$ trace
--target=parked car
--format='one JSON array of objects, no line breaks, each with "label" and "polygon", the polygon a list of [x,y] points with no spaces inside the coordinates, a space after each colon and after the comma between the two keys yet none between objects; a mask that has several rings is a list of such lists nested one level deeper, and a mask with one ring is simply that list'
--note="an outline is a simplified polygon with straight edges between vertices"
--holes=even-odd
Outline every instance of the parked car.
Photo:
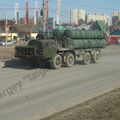
[{"label": "parked car", "polygon": [[1,39],[0,41],[0,45],[2,45],[5,41]]},{"label": "parked car", "polygon": [[15,43],[15,41],[5,41],[1,44],[4,46],[8,45],[6,46],[8,46],[16,44]]}]

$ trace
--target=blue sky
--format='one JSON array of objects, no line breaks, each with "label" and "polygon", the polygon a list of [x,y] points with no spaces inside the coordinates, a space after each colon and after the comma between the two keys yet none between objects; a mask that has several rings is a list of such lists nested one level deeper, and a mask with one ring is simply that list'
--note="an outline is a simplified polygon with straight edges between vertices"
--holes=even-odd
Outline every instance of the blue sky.
[{"label": "blue sky", "polygon": [[[84,9],[87,13],[98,13],[103,14],[103,13],[108,15],[112,15],[112,12],[115,10],[120,10],[120,3],[119,5],[120,0],[61,0],[61,21],[63,20],[67,21],[69,18],[69,12],[70,8],[80,8]],[[15,0],[1,0],[0,5],[0,10],[1,10],[0,14],[0,18],[5,18],[5,11],[8,11],[6,12],[8,17],[10,18],[14,18],[14,8]],[[55,16],[56,14],[56,0],[49,0],[49,15],[51,16]],[[23,9],[25,6],[25,0],[16,0],[19,2],[20,10],[20,16],[24,16],[25,15],[25,11],[20,9]],[[36,0],[29,0],[30,12],[30,16],[33,16],[33,12],[34,2]],[[41,9],[42,4],[42,0],[38,0],[39,2],[39,6]]]}]

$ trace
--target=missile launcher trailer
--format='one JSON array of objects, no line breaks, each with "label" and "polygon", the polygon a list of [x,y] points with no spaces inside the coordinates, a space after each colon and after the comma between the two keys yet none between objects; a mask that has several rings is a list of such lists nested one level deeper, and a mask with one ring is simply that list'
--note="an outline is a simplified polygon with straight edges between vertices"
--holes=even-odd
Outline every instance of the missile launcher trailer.
[{"label": "missile launcher trailer", "polygon": [[101,49],[105,48],[106,44],[105,34],[104,33],[100,31],[96,31],[88,30],[89,31],[83,30],[66,30],[63,32],[62,30],[62,32],[58,30],[54,30],[53,33],[52,37],[45,33],[39,33],[36,38],[36,40],[33,40],[29,42],[27,46],[16,46],[15,49],[15,57],[17,57],[23,59],[28,59],[31,63],[32,65],[37,66],[41,63],[49,63],[51,68],[58,69],[63,65],[69,67],[73,66],[76,61],[78,60],[82,60],[84,64],[89,64],[92,62],[97,63],[101,57]]}]

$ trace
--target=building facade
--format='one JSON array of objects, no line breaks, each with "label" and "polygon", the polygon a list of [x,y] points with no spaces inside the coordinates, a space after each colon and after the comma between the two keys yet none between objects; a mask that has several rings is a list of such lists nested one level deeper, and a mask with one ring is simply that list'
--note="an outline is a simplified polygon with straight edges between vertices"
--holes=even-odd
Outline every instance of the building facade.
[{"label": "building facade", "polygon": [[114,11],[112,15],[112,24],[114,25],[118,25],[118,24],[120,21],[120,11]]},{"label": "building facade", "polygon": [[0,33],[0,38],[3,38],[5,40],[17,40],[18,36],[18,33],[6,33],[8,34],[4,33]]},{"label": "building facade", "polygon": [[78,25],[79,24],[79,20],[81,20],[85,21],[85,18],[86,14],[84,10],[82,9],[74,9],[70,10],[70,23],[73,24],[77,24]]},{"label": "building facade", "polygon": [[98,20],[102,21],[106,22],[104,23],[110,25],[110,17],[104,14],[88,14],[86,18],[87,23],[92,22],[94,22]]}]

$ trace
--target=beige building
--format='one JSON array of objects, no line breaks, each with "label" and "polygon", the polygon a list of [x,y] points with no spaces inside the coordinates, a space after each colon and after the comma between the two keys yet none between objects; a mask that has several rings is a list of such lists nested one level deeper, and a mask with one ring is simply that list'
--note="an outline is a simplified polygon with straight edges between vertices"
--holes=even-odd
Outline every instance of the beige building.
[{"label": "beige building", "polygon": [[0,37],[4,39],[11,40],[17,39],[18,37],[18,33],[6,33],[8,34],[4,33],[0,33]]},{"label": "beige building", "polygon": [[120,21],[120,11],[114,11],[113,14],[113,16],[117,16]]},{"label": "beige building", "polygon": [[110,17],[104,14],[88,14],[87,17],[87,23],[92,22],[90,21],[94,21],[94,22],[98,20],[103,21],[107,24],[109,25],[110,23]]},{"label": "beige building", "polygon": [[112,15],[112,24],[114,25],[118,25],[120,21],[120,11],[114,11]]},{"label": "beige building", "polygon": [[82,9],[74,9],[70,10],[70,23],[73,24],[77,24],[77,26],[80,19],[84,21],[85,21],[85,18],[86,14],[84,10]]}]

